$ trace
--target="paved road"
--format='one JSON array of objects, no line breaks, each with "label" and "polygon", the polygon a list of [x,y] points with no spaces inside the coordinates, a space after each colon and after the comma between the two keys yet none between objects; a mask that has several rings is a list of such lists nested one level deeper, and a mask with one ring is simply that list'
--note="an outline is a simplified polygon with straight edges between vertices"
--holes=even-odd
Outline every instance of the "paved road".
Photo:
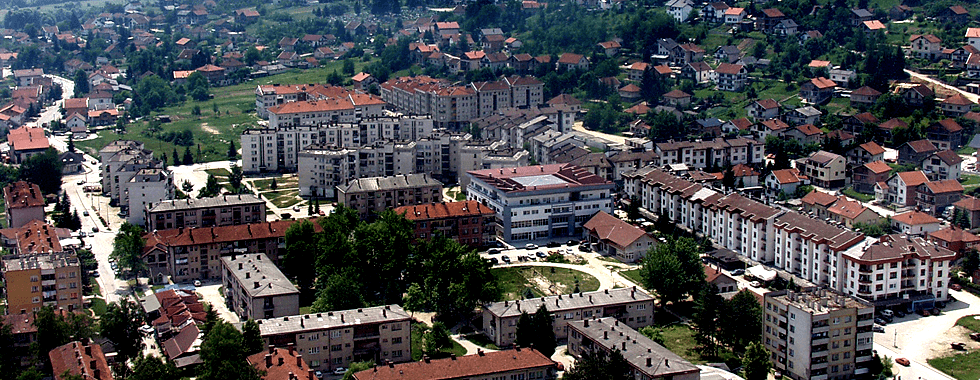
[{"label": "paved road", "polygon": [[586,129],[583,125],[583,121],[576,121],[573,126],[573,130],[581,132],[600,138],[604,139],[609,140],[616,143],[625,145],[626,138],[622,136],[614,135]]},{"label": "paved road", "polygon": [[953,91],[958,93],[970,100],[976,103],[980,100],[980,96],[967,92],[956,87],[945,83],[922,74],[912,71],[906,69],[905,72],[909,74],[912,78],[927,82],[935,86],[941,87],[948,91]]}]

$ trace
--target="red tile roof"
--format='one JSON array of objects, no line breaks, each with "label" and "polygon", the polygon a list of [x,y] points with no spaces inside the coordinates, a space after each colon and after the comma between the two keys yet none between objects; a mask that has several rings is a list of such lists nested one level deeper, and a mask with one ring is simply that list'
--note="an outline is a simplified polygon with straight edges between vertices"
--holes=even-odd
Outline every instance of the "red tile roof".
[{"label": "red tile roof", "polygon": [[587,222],[582,227],[600,239],[610,241],[620,247],[629,247],[639,239],[647,234],[643,229],[630,224],[622,220],[603,211],[599,211]]},{"label": "red tile roof", "polygon": [[779,105],[777,101],[773,99],[769,98],[765,99],[760,99],[755,102],[757,104],[764,109],[768,110],[769,109],[775,109],[779,107]]},{"label": "red tile roof", "polygon": [[852,92],[852,95],[871,96],[878,96],[882,93],[872,88],[867,86],[864,86],[858,89],[857,89]]},{"label": "red tile roof", "polygon": [[916,40],[920,38],[923,38],[932,43],[941,43],[941,39],[940,39],[934,35],[930,34],[921,35],[915,34],[914,34],[910,36],[910,42],[914,42]]},{"label": "red tile roof", "polygon": [[577,65],[585,57],[579,54],[569,53],[564,53],[559,57],[558,63],[562,64],[566,64]]},{"label": "red tile roof", "polygon": [[[859,121],[865,124],[870,123],[876,124],[880,121],[872,114],[868,112],[864,112],[864,113],[857,114],[853,116],[855,118]],[[896,120],[898,119],[893,119]]]},{"label": "red tile roof", "polygon": [[853,220],[869,209],[859,202],[841,198],[840,200],[828,208],[828,212],[834,214],[838,215],[845,219]]},{"label": "red tile roof", "polygon": [[949,180],[934,181],[926,182],[924,185],[934,194],[951,193],[955,193],[957,192],[962,193],[964,190],[963,186],[957,180],[953,179],[947,179]]},{"label": "red tile roof", "polygon": [[72,98],[64,100],[63,108],[67,109],[80,108],[86,108],[88,107],[87,103],[88,99],[86,98]]},{"label": "red tile roof", "polygon": [[955,207],[970,211],[980,211],[980,199],[968,195],[964,195],[961,199],[953,204]]},{"label": "red tile roof", "polygon": [[738,64],[722,63],[715,70],[717,73],[731,75],[735,75],[741,72],[744,68],[744,66]]},{"label": "red tile roof", "polygon": [[931,152],[937,151],[936,146],[930,141],[926,139],[921,139],[923,140],[910,141],[906,143],[912,150],[918,153]]},{"label": "red tile roof", "polygon": [[886,29],[886,27],[880,21],[876,20],[871,20],[867,21],[864,21],[863,24],[867,29],[872,30],[879,30]]},{"label": "red tile roof", "polygon": [[874,141],[870,141],[858,146],[863,149],[871,155],[875,155],[884,154],[885,152],[884,148],[883,148]]},{"label": "red tile roof", "polygon": [[763,12],[766,17],[773,18],[785,17],[785,14],[778,9],[774,8],[767,8],[769,9],[764,9]]},{"label": "red tile roof", "polygon": [[939,152],[934,153],[933,155],[941,159],[945,164],[950,166],[958,164],[964,160],[960,156],[951,150],[944,150]]},{"label": "red tile roof", "polygon": [[900,172],[895,175],[899,176],[906,185],[907,186],[917,186],[929,181],[925,174],[921,171],[909,171],[907,172]]},{"label": "red tile roof", "polygon": [[67,238],[70,234],[69,230],[62,228],[57,228],[52,225],[40,220],[33,220],[20,227],[0,229],[0,234],[6,239],[15,241],[20,254],[35,254],[55,252],[61,252],[63,249],[59,240],[61,238]]},{"label": "red tile roof", "polygon": [[8,141],[11,147],[14,151],[37,150],[47,149],[50,145],[48,140],[42,128],[24,126],[10,131],[8,135]]},{"label": "red tile roof", "polygon": [[87,342],[74,341],[53,349],[48,353],[55,379],[58,380],[66,379],[62,375],[66,373],[73,375],[79,376],[83,379],[90,379],[111,380],[113,376],[102,349],[100,345]]},{"label": "red tile roof", "polygon": [[[172,246],[183,246],[243,241],[260,239],[283,238],[288,227],[299,220],[281,220],[277,221],[217,227],[168,229],[151,232],[143,236],[146,241],[144,255],[157,245]],[[322,230],[319,224],[314,222],[314,230]]]},{"label": "red tile roof", "polygon": [[887,172],[891,170],[891,167],[887,165],[884,161],[876,161],[864,164],[864,166],[874,173],[879,174]]},{"label": "red tile roof", "polygon": [[817,88],[820,89],[824,89],[836,87],[836,83],[829,79],[822,77],[816,77],[818,78],[813,78],[809,81]]},{"label": "red tile roof", "polygon": [[415,221],[470,216],[494,215],[494,211],[488,207],[474,200],[468,200],[470,201],[433,203],[427,204],[396,207],[394,211],[399,214],[404,214],[406,219]]},{"label": "red tile roof", "polygon": [[386,366],[381,366],[355,373],[354,378],[358,380],[425,380],[456,379],[485,377],[495,373],[505,373],[513,371],[553,366],[554,362],[536,350],[527,348],[519,348],[512,350],[507,350],[457,357],[397,364]]},{"label": "red tile roof", "polygon": [[885,130],[892,130],[899,127],[904,128],[908,128],[908,124],[903,120],[896,118],[894,118],[879,124],[878,128]]},{"label": "red tile roof", "polygon": [[[475,178],[506,192],[525,191],[532,189],[540,190],[551,188],[565,188],[570,186],[587,185],[602,185],[612,183],[582,168],[568,164],[551,164],[549,165],[529,166],[510,168],[475,170],[467,172]],[[526,186],[515,180],[515,178],[544,176],[550,175],[563,180],[559,183],[531,186]]]},{"label": "red tile roof", "polygon": [[892,220],[901,223],[909,225],[917,225],[939,223],[939,220],[926,213],[915,211],[911,211],[903,214],[897,215],[892,217]]},{"label": "red tile roof", "polygon": [[682,98],[691,97],[691,95],[678,89],[675,89],[665,94],[664,93],[664,97],[669,98],[673,98],[677,99]]},{"label": "red tile roof", "polygon": [[783,169],[771,171],[772,173],[780,184],[798,183],[802,181],[799,177],[799,171],[796,169]]},{"label": "red tile roof", "polygon": [[944,130],[951,133],[961,131],[963,128],[953,119],[944,119],[937,122],[936,124]]},{"label": "red tile roof", "polygon": [[296,350],[270,347],[266,350],[247,357],[248,363],[259,370],[266,372],[262,379],[269,380],[282,380],[291,379],[291,375],[295,376],[295,380],[305,379],[310,380],[317,380],[313,371]]},{"label": "red tile roof", "polygon": [[806,136],[818,135],[824,132],[812,124],[805,124],[796,127],[796,129],[803,133]]},{"label": "red tile roof", "polygon": [[967,38],[980,38],[980,28],[968,28],[965,34],[966,39]]},{"label": "red tile roof", "polygon": [[756,176],[760,175],[760,173],[749,166],[741,163],[732,167],[732,171],[735,177]]},{"label": "red tile roof", "polygon": [[929,237],[935,239],[951,243],[955,242],[970,243],[975,243],[980,242],[980,238],[961,228],[955,226],[951,226],[940,230],[929,233]]},{"label": "red tile roof", "polygon": [[961,105],[973,105],[974,103],[965,97],[957,93],[943,100],[942,104]]},{"label": "red tile roof", "polygon": [[5,204],[7,208],[43,207],[46,204],[38,185],[36,184],[24,181],[17,181],[8,185],[3,189]]},{"label": "red tile roof", "polygon": [[813,190],[801,199],[802,203],[810,205],[818,205],[826,207],[830,206],[832,204],[838,200],[837,196],[827,193],[821,192],[817,190]]}]

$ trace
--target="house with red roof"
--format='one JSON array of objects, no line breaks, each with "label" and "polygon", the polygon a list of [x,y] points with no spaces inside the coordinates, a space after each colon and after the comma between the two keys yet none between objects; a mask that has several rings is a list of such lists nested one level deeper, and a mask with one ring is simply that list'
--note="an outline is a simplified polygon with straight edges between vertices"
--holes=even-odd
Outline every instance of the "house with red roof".
[{"label": "house with red roof", "polygon": [[65,380],[74,378],[104,380],[113,380],[113,375],[101,346],[93,343],[86,339],[79,341],[74,341],[57,347],[51,350],[47,355],[50,361],[55,380]]},{"label": "house with red roof", "polygon": [[719,293],[726,293],[738,291],[738,282],[719,268],[709,264],[704,264],[705,280],[708,283],[713,285],[717,288]]},{"label": "house with red roof", "polygon": [[568,70],[575,69],[588,70],[590,63],[586,57],[582,55],[573,53],[566,53],[561,54],[557,63],[559,69],[563,69]]},{"label": "house with red roof", "polygon": [[885,149],[875,142],[873,140],[859,145],[852,148],[845,153],[849,166],[854,167],[860,166],[873,161],[883,161],[884,157]]},{"label": "house with red roof", "polygon": [[759,99],[752,102],[745,107],[748,117],[757,120],[763,120],[772,119],[778,117],[780,109],[779,103],[775,100],[770,98],[765,99]]},{"label": "house with red roof", "polygon": [[395,364],[390,363],[358,372],[353,375],[354,380],[430,380],[434,379],[451,380],[494,378],[513,379],[521,378],[530,379],[556,379],[556,365],[552,360],[533,348],[514,347],[514,349],[490,352],[478,350],[476,354],[457,357],[453,355],[447,358],[431,359],[426,355],[421,361]]},{"label": "house with red roof", "polygon": [[821,104],[829,100],[833,95],[836,84],[834,81],[823,77],[817,77],[803,84],[800,88],[799,96],[804,102],[814,104]]},{"label": "house with red roof", "polygon": [[811,154],[807,157],[796,160],[796,168],[799,169],[800,173],[808,177],[814,185],[829,188],[836,188],[844,186],[846,181],[846,161],[843,156],[825,151],[821,150]]},{"label": "house with red roof", "polygon": [[650,248],[654,247],[655,241],[643,228],[633,225],[603,211],[596,213],[582,228],[588,236],[588,241],[596,244],[596,252],[604,256],[610,256],[627,263],[632,263],[643,259]]},{"label": "house with red roof", "polygon": [[813,215],[818,218],[823,219],[827,218],[829,215],[828,210],[834,203],[838,201],[839,197],[835,195],[817,190],[813,190],[802,198],[801,197],[802,210]]},{"label": "house with red roof", "polygon": [[892,228],[900,233],[908,235],[916,235],[923,236],[935,231],[938,231],[941,227],[941,222],[937,219],[929,214],[917,211],[910,211],[892,217]]},{"label": "house with red roof", "polygon": [[45,217],[44,206],[45,208],[45,200],[38,185],[30,182],[22,181],[17,181],[7,185],[3,189],[6,219],[8,228],[17,228],[25,225],[33,220],[44,221]]},{"label": "house with red roof", "polygon": [[9,132],[7,138],[10,149],[10,156],[8,157],[12,163],[21,164],[28,158],[35,155],[43,154],[50,146],[49,142],[43,129],[38,127],[24,127],[14,129]]},{"label": "house with red roof", "polygon": [[963,160],[957,153],[951,150],[943,150],[934,153],[924,159],[920,165],[926,174],[932,181],[943,180],[955,180],[959,179],[961,171],[961,164]]},{"label": "house with red roof", "polygon": [[965,194],[961,199],[953,204],[955,210],[966,214],[970,223],[968,228],[972,229],[980,227],[980,199]]},{"label": "house with red roof", "polygon": [[856,223],[869,224],[877,223],[880,219],[880,215],[863,204],[859,202],[851,200],[845,197],[840,197],[833,205],[828,208],[828,214],[831,220],[842,224],[848,228],[852,228]]},{"label": "house with red roof", "polygon": [[916,201],[918,207],[924,212],[930,213],[937,216],[942,215],[943,211],[948,207],[959,200],[963,195],[964,188],[957,180],[951,179],[946,180],[932,181],[919,185],[917,190]]},{"label": "house with red roof", "polygon": [[372,84],[378,84],[377,79],[369,74],[364,72],[359,72],[361,73],[356,74],[351,78],[352,80],[354,89],[363,91],[367,91]]},{"label": "house with red roof", "polygon": [[863,106],[867,107],[873,105],[881,95],[881,92],[867,86],[863,86],[851,92],[850,102],[852,106]]},{"label": "house with red roof", "polygon": [[436,236],[441,236],[475,248],[482,247],[495,240],[494,211],[488,207],[472,200],[467,201],[431,203],[396,207],[394,211],[398,214],[404,215],[406,219],[414,222],[414,235],[416,239],[424,241],[430,240]]},{"label": "house with red roof", "polygon": [[919,165],[923,160],[939,150],[931,141],[924,139],[921,140],[909,141],[898,148],[898,163],[901,165],[905,165],[909,164],[914,165]]},{"label": "house with red roof", "polygon": [[884,161],[878,160],[854,167],[852,171],[852,185],[855,191],[867,194],[873,194],[875,191],[875,185],[880,182],[887,182],[891,169]]},{"label": "house with red roof", "polygon": [[970,19],[970,15],[967,9],[963,6],[958,4],[946,8],[940,11],[937,18],[943,22],[949,24],[966,24]]},{"label": "house with red roof", "polygon": [[714,78],[719,90],[726,91],[740,91],[745,85],[748,76],[748,72],[742,64],[721,63],[718,67],[714,69]]},{"label": "house with red roof", "polygon": [[939,58],[942,52],[942,40],[936,36],[931,34],[920,35],[918,34],[914,34],[910,36],[911,50],[912,54],[917,57],[926,59],[935,60]]},{"label": "house with red roof", "polygon": [[970,232],[956,226],[950,226],[943,229],[929,233],[927,239],[934,242],[940,246],[962,255],[971,249],[975,249],[980,242],[980,238]]},{"label": "house with red roof", "polygon": [[800,174],[799,170],[793,168],[788,169],[773,170],[765,179],[765,186],[767,195],[771,197],[775,197],[781,194],[788,196],[795,194],[796,190],[799,186],[809,184],[809,178]]},{"label": "house with red roof", "polygon": [[945,114],[952,117],[960,116],[971,110],[975,103],[958,93],[946,98],[940,103],[940,107]]},{"label": "house with red roof", "polygon": [[684,108],[689,106],[691,102],[691,95],[678,89],[675,89],[663,95],[667,103],[673,106],[680,108]]},{"label": "house with red roof", "polygon": [[935,122],[925,129],[926,138],[934,144],[939,149],[957,149],[963,144],[963,127],[957,123],[954,119],[948,118]]},{"label": "house with red roof", "polygon": [[918,186],[925,183],[929,180],[923,171],[910,171],[892,174],[886,182],[880,182],[875,185],[875,194],[876,200],[880,202],[893,203],[903,206],[912,206],[916,204],[916,197]]},{"label": "house with red roof", "polygon": [[785,129],[778,135],[785,138],[796,139],[805,145],[819,143],[823,142],[824,132],[812,124],[804,124],[791,128]]},{"label": "house with red roof", "polygon": [[301,353],[291,344],[285,348],[269,345],[267,350],[248,356],[246,359],[248,363],[264,374],[262,380],[318,380],[313,368],[309,366]]}]

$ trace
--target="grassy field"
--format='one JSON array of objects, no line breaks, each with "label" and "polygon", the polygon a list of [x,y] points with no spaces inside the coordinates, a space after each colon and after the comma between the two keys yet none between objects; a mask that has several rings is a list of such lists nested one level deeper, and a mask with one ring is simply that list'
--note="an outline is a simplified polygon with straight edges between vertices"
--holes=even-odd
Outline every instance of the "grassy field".
[{"label": "grassy field", "polygon": [[847,196],[859,200],[863,202],[868,202],[874,200],[874,195],[865,194],[857,192],[852,187],[848,187],[841,191]]},{"label": "grassy field", "polygon": [[502,300],[512,300],[523,299],[522,295],[526,289],[530,288],[535,297],[549,295],[540,290],[533,279],[538,278],[549,284],[555,285],[551,290],[561,290],[562,295],[574,292],[577,280],[579,291],[584,292],[598,290],[599,282],[595,277],[586,273],[565,268],[525,267],[505,267],[492,269],[492,272],[496,277],[502,290]]},{"label": "grassy field", "polygon": [[99,298],[91,298],[91,304],[90,308],[94,312],[96,316],[102,316],[106,311],[107,307],[106,300]]},{"label": "grassy field", "polygon": [[980,320],[976,319],[980,317],[980,316],[976,315],[969,315],[971,316],[966,316],[959,319],[956,323],[956,325],[962,326],[966,328],[975,332],[980,332]]},{"label": "grassy field", "polygon": [[641,269],[635,269],[633,270],[623,271],[617,272],[622,276],[638,285],[642,285],[643,281],[641,275]]},{"label": "grassy field", "polygon": [[495,350],[499,349],[485,334],[479,333],[468,334],[462,337],[470,342],[482,347]]},{"label": "grassy field", "polygon": [[[195,162],[206,162],[227,160],[228,145],[231,140],[240,148],[240,134],[247,128],[255,127],[259,119],[255,113],[255,86],[275,83],[296,84],[323,83],[327,75],[335,70],[340,71],[344,62],[335,60],[315,69],[304,70],[292,69],[280,74],[247,81],[241,84],[210,89],[215,99],[203,102],[188,100],[181,104],[164,108],[156,112],[148,118],[128,124],[125,133],[120,134],[110,130],[99,131],[97,139],[75,142],[77,146],[89,153],[95,153],[110,142],[121,139],[130,139],[144,142],[147,148],[156,152],[158,157],[165,153],[170,160],[175,147],[182,157],[186,147],[176,145],[158,138],[162,133],[189,130],[194,134],[194,146],[189,147],[195,158]],[[149,119],[154,118],[158,115],[169,115],[172,121],[160,125],[160,133],[152,134],[147,131]],[[362,69],[365,63],[358,61],[354,64],[356,70]],[[200,115],[192,115],[195,105],[200,108]],[[197,155],[199,145],[202,155]],[[216,105],[218,112],[213,112]]]},{"label": "grassy field", "polygon": [[968,353],[953,355],[939,358],[929,359],[928,364],[941,371],[959,380],[975,380],[980,379],[980,352],[976,350]]},{"label": "grassy field", "polygon": [[980,175],[961,174],[960,181],[964,188],[968,189],[980,186]]}]

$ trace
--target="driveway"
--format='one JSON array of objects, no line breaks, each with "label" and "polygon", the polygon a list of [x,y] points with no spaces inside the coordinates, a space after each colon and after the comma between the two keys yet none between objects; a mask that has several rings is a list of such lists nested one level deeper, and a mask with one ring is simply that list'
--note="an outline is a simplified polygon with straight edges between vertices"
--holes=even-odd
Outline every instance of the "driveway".
[{"label": "driveway", "polygon": [[209,303],[217,312],[220,318],[230,323],[240,323],[240,318],[230,310],[225,302],[224,297],[220,294],[219,289],[222,285],[219,283],[210,283],[196,288],[196,292],[201,296],[203,301]]},{"label": "driveway", "polygon": [[931,380],[936,379],[953,379],[930,366],[925,362],[931,358],[950,355],[954,352],[948,344],[952,342],[966,342],[971,350],[978,348],[978,344],[969,339],[964,328],[955,326],[956,321],[962,317],[980,313],[980,299],[969,292],[951,290],[950,294],[958,301],[948,303],[940,316],[921,317],[915,314],[900,318],[896,318],[894,323],[885,326],[885,333],[874,333],[875,347],[878,352],[891,358],[904,357],[912,362],[909,368],[895,364],[896,373],[907,379],[916,379],[920,377]]}]

